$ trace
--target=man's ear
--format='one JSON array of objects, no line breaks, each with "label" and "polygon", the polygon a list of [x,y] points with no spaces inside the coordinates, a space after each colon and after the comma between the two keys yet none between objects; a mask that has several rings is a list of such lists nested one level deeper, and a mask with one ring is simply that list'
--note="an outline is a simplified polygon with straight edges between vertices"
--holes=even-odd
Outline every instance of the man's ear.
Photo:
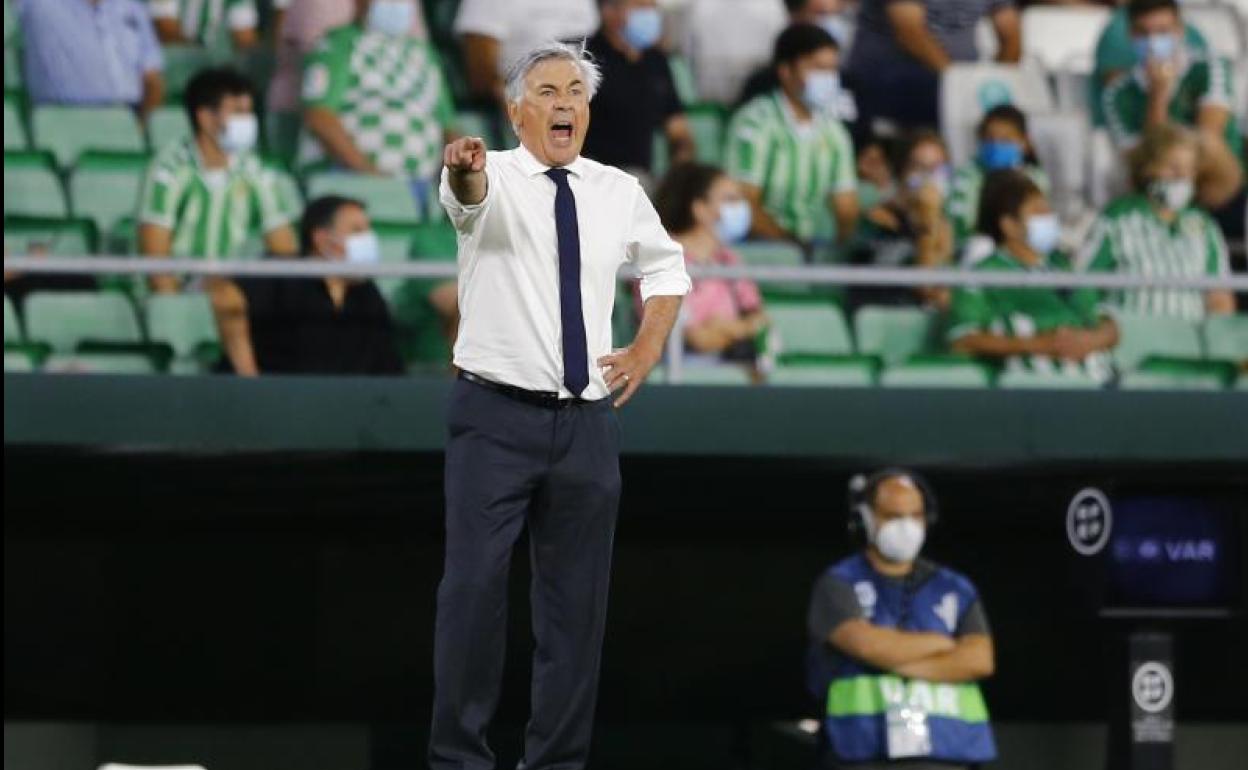
[{"label": "man's ear", "polygon": [[508,101],[507,106],[508,119],[514,131],[518,134],[521,111],[518,102]]}]

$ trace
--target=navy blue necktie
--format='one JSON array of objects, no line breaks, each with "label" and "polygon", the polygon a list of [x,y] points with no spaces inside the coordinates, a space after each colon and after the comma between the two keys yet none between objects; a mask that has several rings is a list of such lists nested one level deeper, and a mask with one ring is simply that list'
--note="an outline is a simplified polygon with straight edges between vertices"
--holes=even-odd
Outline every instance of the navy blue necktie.
[{"label": "navy blue necktie", "polygon": [[563,168],[551,168],[544,173],[556,183],[555,215],[559,261],[559,286],[563,360],[563,383],[574,396],[580,396],[589,383],[587,344],[582,311],[581,286],[581,258],[576,203],[567,179],[569,171]]}]

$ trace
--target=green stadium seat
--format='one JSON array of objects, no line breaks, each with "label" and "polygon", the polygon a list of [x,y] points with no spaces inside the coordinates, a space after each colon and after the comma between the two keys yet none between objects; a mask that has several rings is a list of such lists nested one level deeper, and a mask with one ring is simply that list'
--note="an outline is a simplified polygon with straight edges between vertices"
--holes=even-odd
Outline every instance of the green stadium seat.
[{"label": "green stadium seat", "polygon": [[688,108],[686,114],[696,145],[696,158],[701,162],[718,165],[722,162],[722,149],[725,118],[723,108],[716,104],[705,103]]},{"label": "green stadium seat", "polygon": [[[749,372],[745,366],[728,364],[720,365],[686,365],[679,367],[680,385],[713,386],[747,386],[751,384]],[[667,366],[661,365],[654,368],[647,379],[649,385],[668,385]]]},{"label": "green stadium seat", "polygon": [[1206,356],[1211,359],[1234,361],[1248,361],[1248,314],[1237,315],[1223,315],[1209,317],[1204,323],[1202,330]]},{"label": "green stadium seat", "polygon": [[45,153],[14,153],[6,152],[4,156],[4,216],[44,217],[58,219],[67,217],[69,211],[65,194],[60,182]]},{"label": "green stadium seat", "polygon": [[3,130],[4,134],[4,148],[6,152],[15,150],[19,151],[28,149],[28,140],[20,109],[16,101],[6,97],[4,101]]},{"label": "green stadium seat", "polygon": [[4,371],[8,373],[12,372],[17,373],[26,373],[34,371],[34,366],[32,360],[26,353],[18,351],[10,351],[6,350],[4,354]]},{"label": "green stadium seat", "polygon": [[84,342],[98,342],[124,344],[137,344],[143,342],[138,320],[129,299],[120,293],[108,292],[34,292],[25,299],[26,334],[29,341],[46,343],[57,353],[72,353]]},{"label": "green stadium seat", "polygon": [[783,241],[769,240],[753,240],[742,242],[733,246],[734,250],[740,255],[744,263],[751,266],[769,266],[796,267],[804,265],[804,258],[801,248],[795,244]]},{"label": "green stadium seat", "polygon": [[1222,390],[1225,386],[1222,376],[1213,371],[1184,373],[1182,374],[1158,370],[1136,370],[1128,372],[1121,377],[1119,387],[1125,390]]},{"label": "green stadium seat", "polygon": [[46,358],[42,370],[49,373],[66,374],[100,374],[133,375],[154,374],[157,370],[149,357],[137,353],[78,353],[74,354],[55,354]]},{"label": "green stadium seat", "polygon": [[21,63],[19,50],[14,46],[6,45],[4,51],[4,90],[20,90],[24,83],[21,70]]},{"label": "green stadium seat", "polygon": [[898,364],[913,356],[927,351],[932,337],[935,319],[930,311],[915,307],[865,306],[857,311],[854,318],[854,332],[860,354],[877,356],[888,365]]},{"label": "green stadium seat", "polygon": [[670,72],[677,95],[683,105],[693,105],[698,99],[695,76],[690,63],[686,57],[679,55],[668,55],[668,63]]},{"label": "green stadium seat", "polygon": [[179,294],[154,294],[147,299],[145,310],[146,327],[150,341],[168,345],[177,359],[188,359],[207,346],[219,344],[218,332],[211,303],[207,295],[196,291]]},{"label": "green stadium seat", "polygon": [[308,181],[308,198],[313,199],[329,194],[341,195],[360,200],[364,203],[372,221],[391,224],[414,225],[420,223],[422,217],[407,183],[401,179],[340,172],[326,172],[312,175]]},{"label": "green stadium seat", "polygon": [[96,253],[97,236],[94,224],[87,219],[52,219],[33,217],[6,217],[4,221],[4,246],[12,253],[28,253],[37,246],[50,254],[64,256],[79,256]]},{"label": "green stadium seat", "polygon": [[20,29],[15,15],[10,5],[10,0],[3,0],[3,37],[6,49],[11,46],[16,47],[20,42]]},{"label": "green stadium seat", "polygon": [[421,259],[432,259],[438,261],[455,261],[457,256],[458,238],[456,230],[448,221],[421,224],[412,229],[412,238],[411,242],[412,254]]},{"label": "green stadium seat", "polygon": [[1114,359],[1120,371],[1128,372],[1136,368],[1147,358],[1151,356],[1197,359],[1202,357],[1202,345],[1200,331],[1196,323],[1172,317],[1121,313],[1116,317],[1120,334],[1119,344],[1114,351]]},{"label": "green stadium seat", "polygon": [[779,337],[779,348],[776,352],[783,356],[800,355],[845,355],[853,353],[853,345],[848,326],[840,308],[831,302],[819,300],[774,302],[768,305],[766,310],[773,329]]},{"label": "green stadium seat", "polygon": [[826,362],[797,365],[780,365],[767,377],[768,384],[782,386],[872,387],[876,380],[876,367],[871,361],[861,358],[853,357],[841,362]]},{"label": "green stadium seat", "polygon": [[4,342],[6,345],[12,343],[20,343],[24,340],[19,317],[15,307],[7,293],[4,297],[4,314],[3,318],[4,328]]},{"label": "green stadium seat", "polygon": [[148,118],[148,135],[150,147],[153,153],[157,153],[173,142],[190,137],[192,133],[190,123],[182,106],[165,105],[154,110]]},{"label": "green stadium seat", "polygon": [[[410,259],[413,228],[380,223],[373,226],[380,244],[381,262],[393,264],[406,262]],[[402,278],[377,278],[375,283],[388,304],[393,305],[397,302],[407,280]]]},{"label": "green stadium seat", "polygon": [[493,149],[500,146],[496,138],[490,116],[479,110],[465,110],[458,113],[456,119],[456,125],[460,133],[466,136],[482,138],[486,143],[487,149]]},{"label": "green stadium seat", "polygon": [[998,378],[997,383],[998,387],[1009,389],[1059,389],[1063,390],[1078,389],[1100,389],[1104,384],[1084,375],[1061,372],[1039,372],[1028,370],[1010,370],[1002,373]]},{"label": "green stadium seat", "polygon": [[901,388],[986,388],[992,385],[991,370],[985,365],[974,361],[948,360],[931,360],[915,359],[899,365],[886,368],[880,378],[880,384],[886,387]]},{"label": "green stadium seat", "polygon": [[1234,389],[1238,391],[1248,391],[1248,373],[1240,375],[1234,384]]},{"label": "green stadium seat", "polygon": [[88,152],[82,156],[70,179],[69,186],[71,206],[75,215],[92,220],[99,232],[106,236],[123,224],[131,230],[137,208],[149,158],[141,154],[123,154]]},{"label": "green stadium seat", "polygon": [[131,153],[145,153],[146,147],[141,128],[132,111],[124,107],[84,107],[57,105],[45,105],[34,108],[32,119],[32,132],[36,148],[50,151],[61,168],[71,168],[83,153],[90,150]]}]

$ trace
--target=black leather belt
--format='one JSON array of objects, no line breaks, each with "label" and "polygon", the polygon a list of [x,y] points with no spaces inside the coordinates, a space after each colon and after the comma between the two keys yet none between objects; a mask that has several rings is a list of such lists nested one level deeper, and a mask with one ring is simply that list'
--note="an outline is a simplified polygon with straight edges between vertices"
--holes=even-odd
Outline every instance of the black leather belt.
[{"label": "black leather belt", "polygon": [[593,401],[577,397],[569,398],[561,398],[557,392],[529,390],[489,380],[467,371],[459,370],[458,378],[496,392],[518,401],[537,406],[550,409],[560,409],[592,403]]}]

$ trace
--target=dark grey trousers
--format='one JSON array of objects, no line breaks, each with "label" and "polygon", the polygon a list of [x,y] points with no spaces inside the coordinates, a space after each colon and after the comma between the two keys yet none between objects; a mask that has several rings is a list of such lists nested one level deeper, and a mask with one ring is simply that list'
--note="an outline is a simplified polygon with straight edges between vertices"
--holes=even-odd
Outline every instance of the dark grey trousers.
[{"label": "dark grey trousers", "polygon": [[620,488],[618,418],[608,399],[556,410],[529,404],[473,383],[457,379],[451,395],[445,475],[447,537],[444,575],[438,590],[435,647],[435,689],[429,758],[432,770],[493,770],[496,761],[485,736],[499,698],[505,653],[508,574],[512,549],[527,523],[531,540],[533,633],[535,638],[530,719],[526,729],[523,767],[527,770],[578,770],[585,766],[589,749],[604,632],[611,559]]}]

